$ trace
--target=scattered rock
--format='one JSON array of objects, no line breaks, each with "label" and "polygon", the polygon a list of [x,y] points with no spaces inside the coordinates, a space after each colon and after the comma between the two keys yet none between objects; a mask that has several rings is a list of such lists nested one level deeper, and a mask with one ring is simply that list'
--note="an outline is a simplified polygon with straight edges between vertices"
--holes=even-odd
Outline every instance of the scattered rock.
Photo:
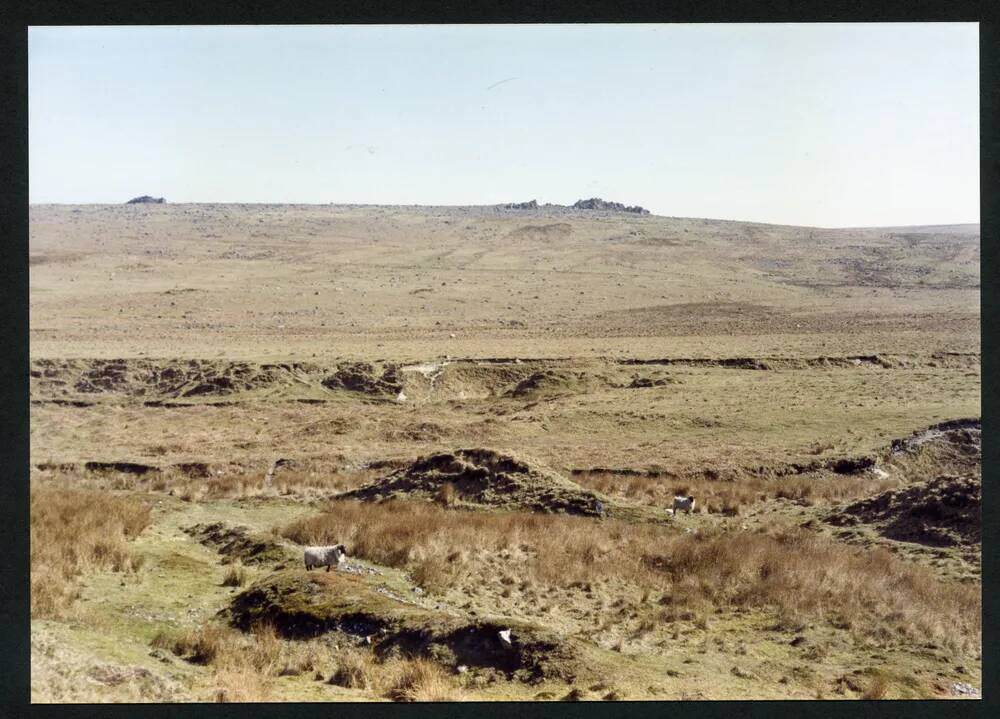
[{"label": "scattered rock", "polygon": [[977,688],[969,684],[961,682],[953,682],[949,687],[950,692],[954,695],[959,696],[971,696],[976,697],[980,696],[980,690]]}]

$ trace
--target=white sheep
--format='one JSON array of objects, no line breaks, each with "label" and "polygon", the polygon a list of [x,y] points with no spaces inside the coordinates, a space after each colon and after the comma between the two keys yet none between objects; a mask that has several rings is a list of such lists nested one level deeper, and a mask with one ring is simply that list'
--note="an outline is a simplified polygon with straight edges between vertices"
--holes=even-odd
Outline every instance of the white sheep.
[{"label": "white sheep", "polygon": [[343,544],[328,546],[313,546],[304,548],[304,561],[307,571],[315,567],[326,566],[328,572],[330,569],[331,565],[338,565],[343,561],[346,556],[346,549]]}]

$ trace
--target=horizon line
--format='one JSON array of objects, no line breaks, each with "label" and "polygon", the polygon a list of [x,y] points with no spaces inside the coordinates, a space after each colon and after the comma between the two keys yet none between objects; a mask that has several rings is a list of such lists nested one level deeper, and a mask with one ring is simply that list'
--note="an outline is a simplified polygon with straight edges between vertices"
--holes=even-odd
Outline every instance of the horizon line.
[{"label": "horizon line", "polygon": [[[273,206],[317,206],[407,208],[503,208],[504,205],[518,203],[452,204],[387,203],[263,201],[205,201],[146,203],[132,203],[126,202],[29,202],[27,206],[96,206],[111,207],[135,205],[250,205]],[[737,219],[658,214],[650,210],[648,215],[623,211],[579,209],[569,205],[548,202],[539,204],[537,209],[509,210],[513,212],[536,212],[548,206],[584,213],[606,212],[639,217],[657,217],[669,219],[679,219],[742,223],[783,227],[795,227],[824,230],[881,229],[920,227],[981,226],[981,220],[967,221],[881,224],[869,225],[826,226],[746,219]]]}]

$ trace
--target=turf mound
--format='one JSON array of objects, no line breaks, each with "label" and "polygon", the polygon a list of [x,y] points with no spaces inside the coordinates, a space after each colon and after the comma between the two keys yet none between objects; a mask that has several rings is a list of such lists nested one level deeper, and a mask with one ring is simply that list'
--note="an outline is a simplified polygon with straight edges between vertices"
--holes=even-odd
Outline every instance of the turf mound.
[{"label": "turf mound", "polygon": [[[503,618],[471,618],[438,612],[416,604],[397,601],[359,577],[338,572],[307,573],[303,570],[285,570],[264,577],[234,597],[224,614],[235,627],[246,631],[261,622],[271,623],[282,636],[289,638],[307,638],[330,632],[338,632],[370,644],[376,657],[382,659],[394,656],[424,656],[455,669],[458,665],[501,672],[508,678],[530,681],[552,678],[572,679],[576,670],[576,653],[569,643],[539,627],[525,622]],[[509,643],[501,639],[499,632],[511,629]]]},{"label": "turf mound", "polygon": [[195,538],[202,544],[213,548],[224,557],[223,564],[238,560],[244,564],[265,564],[281,562],[289,558],[290,552],[278,542],[268,537],[254,534],[245,526],[228,527],[220,522],[205,524],[198,524],[182,529],[188,534]]},{"label": "turf mound", "polygon": [[943,475],[981,474],[981,421],[977,419],[959,419],[940,423],[901,439],[894,440],[882,460],[885,467],[894,469],[910,482],[931,480]]},{"label": "turf mound", "polygon": [[153,400],[210,398],[263,389],[267,390],[298,386],[320,371],[317,367],[300,363],[266,364],[204,360],[89,359],[85,360],[34,360],[30,369],[32,399],[64,399],[73,395],[91,400],[98,396],[148,399]]},{"label": "turf mound", "polygon": [[584,392],[594,388],[597,384],[596,378],[583,372],[574,372],[556,369],[544,369],[533,373],[521,380],[506,392],[506,396],[520,398],[534,398],[547,395]]},{"label": "turf mound", "polygon": [[982,481],[977,475],[942,476],[935,479],[910,485],[900,489],[890,490],[873,497],[852,503],[829,514],[826,519],[828,523],[838,526],[872,525],[877,532],[886,538],[937,547],[976,546],[981,542],[981,521],[980,517]]},{"label": "turf mound", "polygon": [[502,395],[512,386],[523,380],[535,370],[536,363],[496,363],[484,361],[447,361],[401,367],[401,373],[405,381],[403,389],[406,395],[416,401],[479,400]]},{"label": "turf mound", "polygon": [[250,362],[205,360],[86,359],[80,360],[54,360],[40,359],[32,362],[30,374],[32,400],[65,403],[77,400],[91,404],[96,400],[117,399],[143,399],[149,404],[176,402],[180,404],[197,403],[245,393],[305,400],[324,400],[330,398],[330,391],[345,391],[377,396],[381,399],[395,397],[403,387],[397,366],[388,364],[381,368],[365,362],[343,362],[329,369],[308,363],[259,364]]},{"label": "turf mound", "polygon": [[365,362],[346,362],[340,364],[334,372],[322,380],[322,385],[328,389],[341,389],[353,392],[376,395],[390,395],[394,396],[399,393],[402,387],[402,382],[398,372],[398,368],[393,365],[386,366],[380,374],[372,364]]},{"label": "turf mound", "polygon": [[609,500],[568,480],[551,470],[490,449],[473,448],[422,456],[408,466],[368,485],[340,494],[337,498],[381,501],[390,499],[415,496],[430,499],[439,498],[447,485],[453,488],[459,504],[521,509],[549,513],[559,512],[578,515],[601,516],[612,508]]}]

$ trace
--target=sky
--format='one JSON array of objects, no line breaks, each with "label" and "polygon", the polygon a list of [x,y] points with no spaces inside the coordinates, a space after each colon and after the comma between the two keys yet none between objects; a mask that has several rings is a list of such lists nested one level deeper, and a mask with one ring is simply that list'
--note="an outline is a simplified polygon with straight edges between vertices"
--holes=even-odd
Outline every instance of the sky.
[{"label": "sky", "polygon": [[969,223],[979,222],[979,115],[978,26],[974,23],[859,24],[39,27],[29,29],[29,186],[31,203],[119,203],[141,194],[164,196],[168,202],[272,202],[458,205],[536,200],[564,204],[595,196],[646,207],[655,214],[828,227]]}]

